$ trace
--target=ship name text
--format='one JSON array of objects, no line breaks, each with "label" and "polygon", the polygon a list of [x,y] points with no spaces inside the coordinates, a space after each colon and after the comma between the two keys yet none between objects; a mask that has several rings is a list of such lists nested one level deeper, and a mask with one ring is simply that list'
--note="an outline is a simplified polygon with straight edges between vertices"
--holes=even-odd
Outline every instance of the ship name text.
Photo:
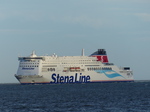
[{"label": "ship name text", "polygon": [[86,76],[81,74],[83,73],[80,73],[80,75],[76,73],[74,76],[62,76],[58,74],[54,74],[56,73],[52,74],[51,78],[52,78],[53,81],[50,83],[85,83],[90,82],[90,76],[88,75]]}]

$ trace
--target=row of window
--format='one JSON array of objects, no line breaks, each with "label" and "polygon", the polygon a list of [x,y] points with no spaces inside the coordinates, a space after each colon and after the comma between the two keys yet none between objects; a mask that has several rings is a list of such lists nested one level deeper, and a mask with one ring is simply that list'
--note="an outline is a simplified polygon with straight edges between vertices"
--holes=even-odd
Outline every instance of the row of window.
[{"label": "row of window", "polygon": [[88,71],[97,70],[112,70],[112,68],[110,67],[104,67],[102,68],[87,68]]},{"label": "row of window", "polygon": [[42,72],[51,72],[49,71],[53,72],[51,71],[56,71],[55,68],[42,68]]},{"label": "row of window", "polygon": [[29,64],[27,65],[32,64],[40,64],[38,63],[19,63],[23,65],[25,64]]},{"label": "row of window", "polygon": [[[66,63],[61,63],[64,64],[93,64],[93,62],[68,62]],[[94,62],[94,64],[95,64],[95,63]]]},{"label": "row of window", "polygon": [[38,67],[38,65],[34,65],[30,66],[26,65],[20,65],[20,67]]},{"label": "row of window", "polygon": [[[34,60],[35,61],[29,60],[22,60],[19,62],[37,62]],[[39,61],[38,60],[38,62],[39,62]]]},{"label": "row of window", "polygon": [[48,64],[57,63],[59,62],[53,62],[49,63],[42,63],[43,65]]},{"label": "row of window", "polygon": [[49,68],[46,70],[51,71],[55,71],[55,68]]},{"label": "row of window", "polygon": [[84,60],[72,59],[70,60],[65,59],[61,60],[47,60],[44,62],[63,62],[64,60],[68,62],[79,61],[86,61],[87,62],[96,61],[98,60]]},{"label": "row of window", "polygon": [[93,62],[65,62],[59,63],[60,62],[56,63],[42,63],[43,65],[50,64],[93,64]]}]

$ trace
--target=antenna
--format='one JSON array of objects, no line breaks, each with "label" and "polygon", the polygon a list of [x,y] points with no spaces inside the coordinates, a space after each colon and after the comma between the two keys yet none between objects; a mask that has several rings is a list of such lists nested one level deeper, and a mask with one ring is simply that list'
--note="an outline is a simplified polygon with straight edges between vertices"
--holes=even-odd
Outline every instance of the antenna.
[{"label": "antenna", "polygon": [[31,55],[35,55],[35,51],[33,50]]}]

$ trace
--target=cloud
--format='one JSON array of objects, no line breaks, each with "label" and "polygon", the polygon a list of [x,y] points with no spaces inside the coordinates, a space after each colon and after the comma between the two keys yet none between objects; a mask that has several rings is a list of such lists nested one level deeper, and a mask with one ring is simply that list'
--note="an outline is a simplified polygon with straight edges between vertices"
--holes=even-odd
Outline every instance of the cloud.
[{"label": "cloud", "polygon": [[0,32],[3,33],[15,33],[20,34],[21,33],[28,34],[26,33],[31,34],[35,34],[33,33],[37,34],[35,33],[41,33],[54,32],[54,30],[32,30],[18,29],[0,29]]},{"label": "cloud", "polygon": [[0,14],[0,20],[7,21],[9,21],[13,19],[13,20],[17,20],[22,22],[26,22],[26,21],[30,22],[34,21],[32,22],[41,22],[46,21],[51,22],[49,21],[55,22],[59,22],[73,24],[78,24],[88,26],[94,27],[96,28],[101,26],[102,24],[102,20],[100,18],[96,17],[91,17],[87,15],[75,15],[77,16],[71,15],[63,15],[61,14],[59,15],[46,12],[47,13],[42,13],[42,11],[36,11],[38,10],[32,11],[13,11],[15,10],[6,12],[1,11]]},{"label": "cloud", "polygon": [[141,42],[142,41],[146,42],[150,41],[150,37],[138,37],[140,38],[136,38]]},{"label": "cloud", "polygon": [[149,21],[150,23],[150,13],[135,13],[134,15],[139,17],[140,18],[145,21]]},{"label": "cloud", "polygon": [[62,17],[62,20],[65,22],[76,24],[86,25],[87,26],[91,26],[96,28],[102,26],[102,20],[99,18],[94,18],[86,16],[75,16],[77,17],[71,16],[64,16],[66,17]]},{"label": "cloud", "polygon": [[1,20],[5,19],[5,15],[2,13],[0,13],[0,20]]},{"label": "cloud", "polygon": [[124,3],[128,2],[139,3],[150,3],[150,0],[106,0],[104,1],[113,2],[120,2]]}]

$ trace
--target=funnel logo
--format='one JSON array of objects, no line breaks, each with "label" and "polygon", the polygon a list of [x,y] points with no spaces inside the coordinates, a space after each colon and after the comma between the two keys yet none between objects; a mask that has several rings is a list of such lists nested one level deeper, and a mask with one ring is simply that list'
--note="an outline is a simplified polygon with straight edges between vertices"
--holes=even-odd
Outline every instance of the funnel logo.
[{"label": "funnel logo", "polygon": [[108,63],[108,59],[106,55],[102,56],[97,55],[92,57],[97,57],[98,60],[96,61],[101,61],[103,63]]}]

